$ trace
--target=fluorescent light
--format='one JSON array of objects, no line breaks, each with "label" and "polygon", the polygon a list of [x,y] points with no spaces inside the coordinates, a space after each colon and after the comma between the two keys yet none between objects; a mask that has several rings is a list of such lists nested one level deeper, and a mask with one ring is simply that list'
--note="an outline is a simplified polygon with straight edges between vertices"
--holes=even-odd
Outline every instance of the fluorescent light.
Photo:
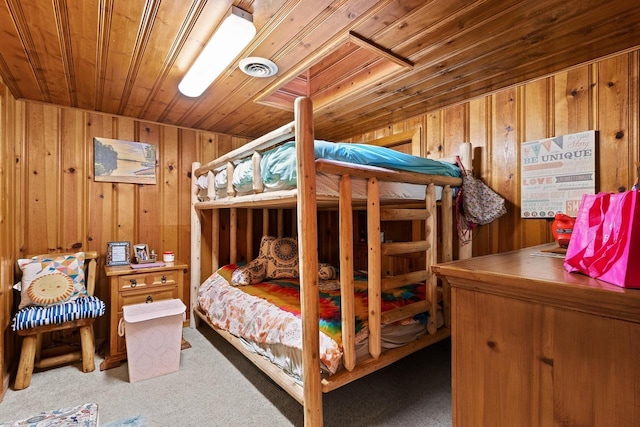
[{"label": "fluorescent light", "polygon": [[232,6],[228,15],[213,35],[178,86],[179,91],[189,97],[199,97],[227,67],[245,48],[255,36],[256,30],[253,24],[251,14],[236,7]]}]

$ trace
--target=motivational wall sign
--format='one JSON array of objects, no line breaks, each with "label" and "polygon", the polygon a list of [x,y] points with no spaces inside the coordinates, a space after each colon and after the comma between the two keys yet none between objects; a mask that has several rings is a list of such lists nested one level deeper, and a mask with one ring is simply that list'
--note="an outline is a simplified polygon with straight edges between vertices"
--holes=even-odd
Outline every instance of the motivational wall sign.
[{"label": "motivational wall sign", "polygon": [[595,177],[597,134],[595,130],[521,143],[521,218],[553,218],[556,213],[564,213],[571,216],[577,216],[579,205],[583,195],[595,193],[596,184]]}]

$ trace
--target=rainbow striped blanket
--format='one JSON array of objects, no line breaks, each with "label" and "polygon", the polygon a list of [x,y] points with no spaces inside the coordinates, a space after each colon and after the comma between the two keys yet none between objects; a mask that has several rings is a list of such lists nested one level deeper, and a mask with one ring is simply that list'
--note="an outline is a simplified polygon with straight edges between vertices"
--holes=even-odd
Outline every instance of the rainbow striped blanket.
[{"label": "rainbow striped blanket", "polygon": [[[235,287],[231,285],[231,275],[237,265],[231,264],[221,268],[204,282],[199,289],[198,300],[200,308],[204,310],[213,324],[230,332],[235,335],[261,343],[274,344],[278,343],[301,349],[302,337],[299,281],[295,279],[282,279],[251,285]],[[321,360],[331,372],[335,372],[342,354],[340,303],[340,289],[320,291],[319,296]],[[425,299],[425,285],[409,285],[390,292],[382,292],[382,312],[421,300]],[[367,312],[368,296],[365,282],[356,280],[354,297],[356,320],[356,335],[360,341],[368,336],[367,321]]]}]

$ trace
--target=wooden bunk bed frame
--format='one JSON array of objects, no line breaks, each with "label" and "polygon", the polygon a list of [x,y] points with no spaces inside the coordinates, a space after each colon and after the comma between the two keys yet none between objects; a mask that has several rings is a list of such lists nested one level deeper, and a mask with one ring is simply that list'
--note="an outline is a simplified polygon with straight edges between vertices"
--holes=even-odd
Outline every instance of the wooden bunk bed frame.
[{"label": "wooden bunk bed frame", "polygon": [[[206,164],[194,163],[192,171],[191,272],[191,326],[196,327],[201,318],[304,406],[305,425],[314,426],[322,425],[322,393],[330,391],[384,367],[416,351],[450,336],[449,290],[446,282],[442,286],[442,307],[445,324],[438,329],[436,323],[438,305],[436,277],[431,270],[440,252],[441,261],[453,260],[454,222],[452,188],[461,185],[461,178],[419,174],[325,160],[315,160],[312,102],[303,96],[295,101],[294,121]],[[252,209],[262,209],[264,234],[268,232],[268,209],[295,208],[299,257],[302,339],[303,385],[299,383],[265,358],[246,349],[237,337],[213,325],[198,308],[197,296],[201,280],[201,215],[206,211],[211,210],[212,234],[212,272],[219,268],[220,209],[229,209],[230,263],[237,261],[237,212],[238,208],[247,208],[247,229],[251,230],[253,220]],[[344,369],[326,378],[321,378],[319,366],[319,323],[317,210],[331,207],[339,212],[339,238],[343,359]],[[368,192],[366,205],[358,207],[367,209],[369,322],[369,358],[356,364],[353,288],[353,203],[351,189],[351,178],[366,178]],[[260,152],[289,139],[295,138],[297,158],[297,189],[263,193],[259,174]],[[425,311],[430,313],[426,334],[402,347],[381,351],[381,328],[384,324],[411,317]],[[411,205],[386,206],[380,203],[379,181],[391,181],[427,185],[425,202]],[[380,292],[415,282],[426,282],[428,299],[388,312],[381,313]],[[397,255],[423,252],[427,268],[391,277],[382,277],[380,260],[382,255]],[[401,220],[424,221],[424,229],[414,241],[386,243],[380,242],[380,222]],[[235,195],[231,182],[235,161],[249,157],[253,157],[254,195]],[[339,197],[316,196],[316,170],[341,176]],[[214,171],[226,166],[228,179],[227,198],[214,199]],[[197,180],[204,175],[208,176],[210,200],[200,201]],[[435,185],[443,186],[439,220],[435,192]],[[459,258],[470,257],[470,244],[458,248]],[[252,232],[246,232],[247,253],[252,254],[253,241]],[[278,220],[279,228],[282,221],[279,214]]]}]

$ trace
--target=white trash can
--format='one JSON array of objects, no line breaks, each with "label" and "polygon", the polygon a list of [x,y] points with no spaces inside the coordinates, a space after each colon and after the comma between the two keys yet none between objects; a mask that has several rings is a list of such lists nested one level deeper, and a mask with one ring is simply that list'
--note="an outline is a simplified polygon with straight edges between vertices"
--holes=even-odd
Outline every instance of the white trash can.
[{"label": "white trash can", "polygon": [[182,337],[182,326],[186,316],[186,307],[180,299],[170,299],[153,302],[129,305],[123,306],[123,317],[120,321],[118,330],[119,336],[126,336],[127,359],[130,382],[135,382],[177,371],[179,369]]}]

